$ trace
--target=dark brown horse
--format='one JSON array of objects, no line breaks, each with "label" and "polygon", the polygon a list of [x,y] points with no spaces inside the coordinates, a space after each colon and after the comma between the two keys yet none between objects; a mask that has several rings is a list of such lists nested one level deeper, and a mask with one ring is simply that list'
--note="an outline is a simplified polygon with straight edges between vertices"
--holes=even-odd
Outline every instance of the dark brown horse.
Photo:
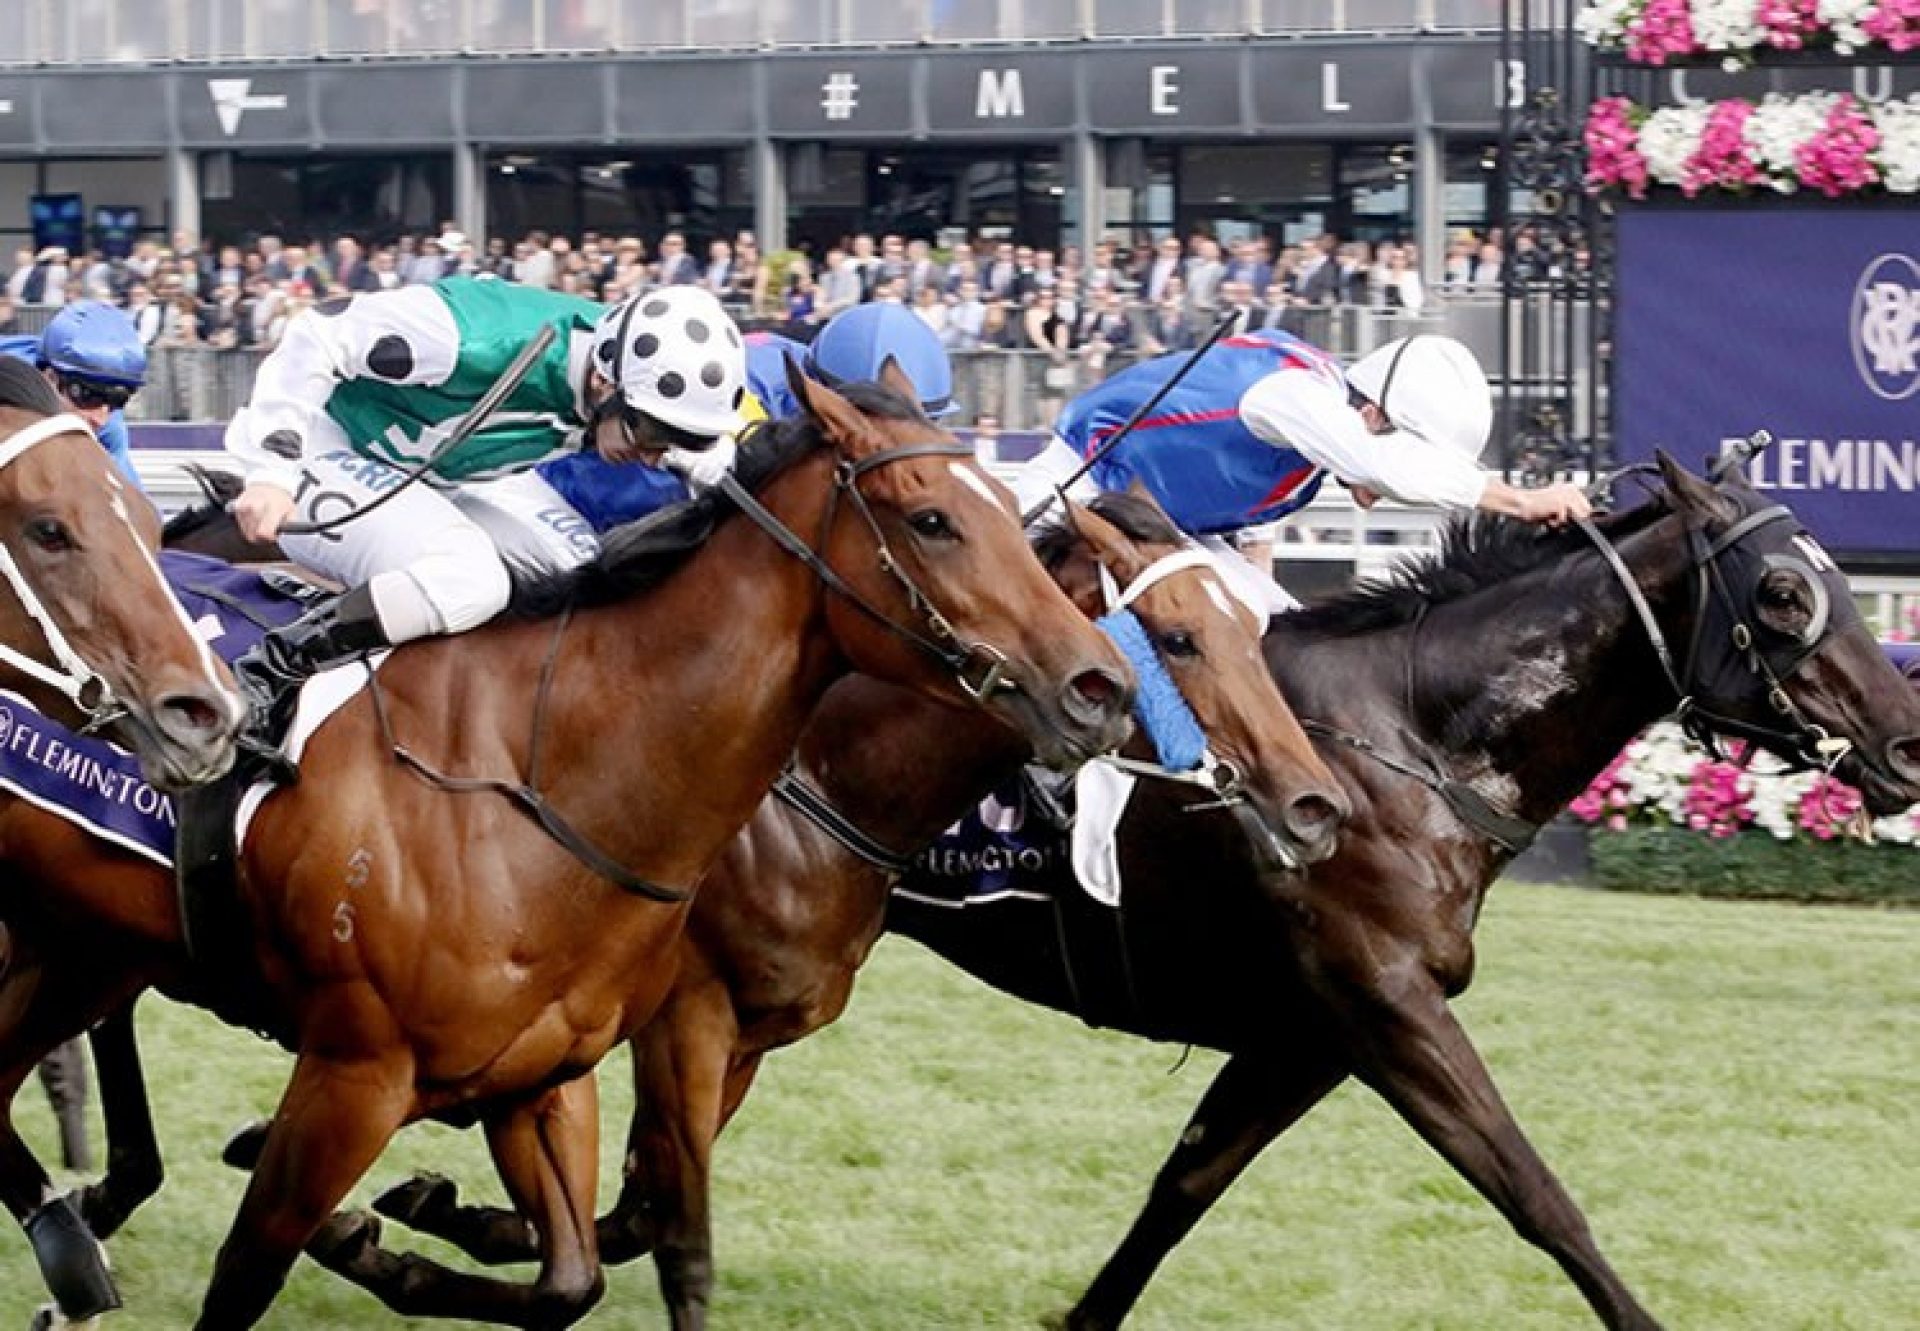
[{"label": "dark brown horse", "polygon": [[[1920,798],[1920,698],[1900,680],[1853,614],[1845,583],[1789,519],[1736,478],[1715,489],[1667,464],[1661,498],[1605,525],[1620,571],[1589,541],[1487,521],[1456,530],[1443,557],[1399,582],[1279,621],[1266,637],[1265,661],[1300,714],[1311,717],[1355,810],[1335,855],[1300,878],[1262,874],[1230,827],[1185,816],[1164,791],[1140,791],[1121,830],[1127,892],[1119,919],[1066,886],[1056,900],[959,911],[895,899],[888,924],[1012,995],[1152,1038],[1208,1046],[1230,1054],[1119,1250],[1063,1324],[1076,1331],[1119,1326],[1164,1258],[1265,1146],[1350,1076],[1369,1084],[1576,1282],[1606,1326],[1642,1331],[1657,1326],[1602,1257],[1580,1212],[1521,1132],[1448,1004],[1473,976],[1473,932],[1487,889],[1519,839],[1563,808],[1634,734],[1686,696],[1692,712],[1793,756],[1833,762],[1881,814]],[[664,1196],[671,1216],[685,1166],[646,1135],[619,1212],[605,1223],[610,1242],[678,1241],[647,1213]],[[386,1204],[507,1255],[512,1223],[452,1209],[446,1188],[413,1184]],[[695,1099],[724,1116],[743,1081],[714,1087],[671,1063],[684,1050],[669,1046],[639,1071],[648,1093]],[[1103,967],[1069,964],[1062,937],[1121,939]],[[1663,666],[1647,625],[1685,652]],[[870,811],[871,831],[900,832],[885,805]],[[1123,978],[1096,994],[1086,980],[1097,969]],[[849,806],[860,794],[840,783],[832,792]]]},{"label": "dark brown horse", "polygon": [[[708,1186],[712,1144],[746,1094],[763,1057],[837,1019],[882,924],[895,873],[884,859],[918,851],[1017,770],[1029,752],[1020,735],[995,728],[956,733],[949,714],[885,684],[855,677],[833,688],[799,742],[793,775],[889,852],[863,856],[779,795],[767,799],[703,883],[679,951],[678,976],[660,1014],[632,1040],[637,1088],[623,1197],[601,1226],[602,1258],[618,1262],[652,1249],[675,1328],[703,1327],[713,1279]],[[1190,566],[1183,539],[1150,500],[1110,495],[1076,518],[1076,531],[1046,535],[1039,546],[1055,577],[1090,617],[1104,612],[1102,567],[1118,587],[1141,586],[1133,607],[1204,730],[1213,753],[1241,775],[1246,807],[1260,823],[1251,842],[1258,854],[1277,836],[1275,872],[1331,854],[1343,799],[1264,668],[1254,614],[1230,600],[1210,566]],[[452,1240],[486,1262],[519,1261],[537,1257],[529,1224],[513,1212],[459,1207],[452,1183],[431,1177],[400,1186],[375,1204],[385,1214]],[[1213,792],[1185,787],[1172,800],[1179,807],[1214,801]]]},{"label": "dark brown horse", "polygon": [[[919,417],[906,384],[839,393],[796,379],[807,414],[742,452],[741,487],[678,511],[671,525],[706,537],[663,556],[661,522],[612,538],[600,562],[535,594],[538,613],[404,649],[308,743],[300,783],[274,793],[257,811],[241,859],[242,892],[259,940],[259,962],[297,1063],[201,1312],[202,1328],[249,1328],[265,1313],[303,1246],[393,1304],[409,1302],[422,1267],[317,1230],[398,1128],[423,1116],[478,1118],[509,1194],[541,1233],[538,1281],[447,1280],[411,1312],[545,1328],[571,1325],[603,1289],[593,1236],[597,1116],[591,1067],[652,1014],[667,990],[686,905],[649,898],[692,888],[760,801],[826,686],[856,667],[954,704],[984,701],[1051,762],[1069,766],[1121,740],[1131,694],[1125,663],[1032,559],[1007,500],[956,442]],[[186,966],[165,874],[122,878],[129,900],[104,902],[77,882],[98,869],[99,855],[70,862],[48,891],[84,901],[94,953],[82,956],[49,933],[24,941],[73,1020],[63,1024],[0,978],[0,1049],[9,1063],[39,1056],[24,1032],[61,1038]],[[530,808],[594,850],[572,854],[519,806],[494,794],[455,795],[396,759],[386,728],[421,763],[459,776],[525,777]],[[34,1207],[11,1173],[0,1181],[18,1215]]]}]

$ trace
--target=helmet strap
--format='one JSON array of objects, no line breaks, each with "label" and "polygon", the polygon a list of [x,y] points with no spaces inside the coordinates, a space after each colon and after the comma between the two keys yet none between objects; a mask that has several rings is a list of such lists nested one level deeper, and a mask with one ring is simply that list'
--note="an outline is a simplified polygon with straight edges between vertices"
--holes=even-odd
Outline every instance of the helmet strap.
[{"label": "helmet strap", "polygon": [[1388,406],[1389,394],[1402,359],[1413,343],[1420,335],[1416,334],[1404,339],[1389,361],[1376,404],[1386,418],[1389,425],[1397,429]]}]

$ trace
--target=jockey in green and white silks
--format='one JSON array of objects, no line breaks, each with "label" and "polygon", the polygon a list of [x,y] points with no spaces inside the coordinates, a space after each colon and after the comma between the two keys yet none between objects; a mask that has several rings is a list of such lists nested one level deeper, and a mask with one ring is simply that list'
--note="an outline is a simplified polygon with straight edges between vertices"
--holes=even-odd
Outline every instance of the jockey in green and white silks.
[{"label": "jockey in green and white silks", "polygon": [[590,448],[611,462],[658,466],[672,450],[695,454],[738,431],[745,376],[742,337],[713,295],[696,287],[673,287],[608,308],[575,297],[483,279],[453,279],[329,302],[297,318],[259,370],[250,402],[227,429],[226,447],[251,465],[247,484],[233,511],[246,536],[274,540],[287,520],[327,522],[366,508],[429,458],[544,324],[558,332],[547,352],[484,427],[435,462],[427,476],[377,509],[320,534],[288,534],[280,541],[288,557],[351,589],[345,596],[268,639],[250,670],[263,688],[288,684],[343,656],[433,634],[461,632],[485,622],[508,604],[512,573],[563,571],[594,556],[599,546],[590,526],[531,470],[542,461]]}]

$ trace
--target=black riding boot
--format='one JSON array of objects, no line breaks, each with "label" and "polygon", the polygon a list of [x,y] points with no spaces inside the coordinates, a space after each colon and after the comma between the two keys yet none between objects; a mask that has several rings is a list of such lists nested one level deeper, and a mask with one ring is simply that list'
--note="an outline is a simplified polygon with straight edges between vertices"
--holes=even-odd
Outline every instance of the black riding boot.
[{"label": "black riding boot", "polygon": [[365,653],[391,646],[366,586],[356,587],[283,628],[268,632],[257,647],[234,663],[234,674],[254,706],[258,733],[269,742],[278,741],[299,685],[316,672]]}]

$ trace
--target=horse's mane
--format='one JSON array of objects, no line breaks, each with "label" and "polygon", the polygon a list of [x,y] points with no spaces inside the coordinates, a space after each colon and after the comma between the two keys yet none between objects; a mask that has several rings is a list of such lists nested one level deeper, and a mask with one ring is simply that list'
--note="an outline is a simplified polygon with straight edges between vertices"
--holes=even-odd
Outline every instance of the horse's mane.
[{"label": "horse's mane", "polygon": [[[523,579],[516,583],[510,609],[522,617],[545,617],[570,606],[585,608],[619,601],[662,582],[706,542],[721,523],[736,510],[733,502],[716,488],[610,530],[602,536],[600,555],[573,570]],[[733,475],[749,493],[753,493],[822,444],[824,437],[809,416],[802,414],[754,427],[741,440]],[[835,390],[866,416],[895,420],[925,419],[918,405],[880,384],[854,383]]]},{"label": "horse's mane", "polygon": [[32,411],[44,416],[58,415],[67,410],[63,401],[41,373],[29,362],[9,356],[0,356],[0,407],[10,407]]},{"label": "horse's mane", "polygon": [[[1290,628],[1342,637],[1379,631],[1410,623],[1423,610],[1453,602],[1593,549],[1587,537],[1574,528],[1554,532],[1491,513],[1477,512],[1447,522],[1438,552],[1404,563],[1384,578],[1367,580],[1328,602],[1288,613],[1281,620]],[[1619,540],[1642,530],[1670,510],[1663,500],[1657,499],[1596,520],[1596,524],[1610,539]]]},{"label": "horse's mane", "polygon": [[239,495],[245,484],[238,475],[191,464],[186,469],[206,496],[206,502],[183,509],[165,522],[162,532],[162,546],[173,546],[220,521],[232,521],[225,505]]},{"label": "horse's mane", "polygon": [[[1133,542],[1179,546],[1186,539],[1154,502],[1128,492],[1105,492],[1094,497],[1084,507],[1110,523]],[[1035,555],[1050,573],[1079,543],[1079,536],[1068,523],[1050,522],[1039,529],[1032,542]]]}]

